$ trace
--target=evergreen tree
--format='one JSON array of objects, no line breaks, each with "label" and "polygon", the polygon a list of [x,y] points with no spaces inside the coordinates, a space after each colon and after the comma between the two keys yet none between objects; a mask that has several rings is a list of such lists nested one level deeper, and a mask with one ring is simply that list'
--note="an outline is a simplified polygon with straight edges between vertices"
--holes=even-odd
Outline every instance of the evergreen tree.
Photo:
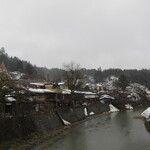
[{"label": "evergreen tree", "polygon": [[34,73],[34,69],[32,65],[29,63],[28,63],[25,69],[25,71],[28,75],[32,75]]},{"label": "evergreen tree", "polygon": [[124,74],[123,74],[119,76],[118,83],[118,85],[124,92],[127,86],[128,86],[129,82],[127,78]]},{"label": "evergreen tree", "polygon": [[2,105],[1,111],[4,115],[5,117],[5,102],[6,104],[5,97],[7,95],[11,95],[11,94],[14,90],[14,82],[13,82],[8,74],[4,72],[0,72],[0,99],[1,107]]},{"label": "evergreen tree", "polygon": [[16,66],[16,70],[21,71],[19,72],[24,72],[23,63],[21,60],[18,60]]}]

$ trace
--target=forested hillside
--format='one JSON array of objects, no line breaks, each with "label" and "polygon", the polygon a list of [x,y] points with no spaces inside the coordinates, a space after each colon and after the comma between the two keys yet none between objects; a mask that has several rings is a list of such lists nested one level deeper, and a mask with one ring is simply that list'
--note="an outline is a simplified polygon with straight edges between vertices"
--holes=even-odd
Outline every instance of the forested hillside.
[{"label": "forested hillside", "polygon": [[22,73],[26,74],[26,78],[28,78],[36,80],[46,80],[48,81],[55,80],[53,81],[57,80],[61,80],[61,69],[54,68],[52,69],[48,69],[45,67],[38,67],[35,65],[34,65],[27,61],[19,59],[19,58],[15,56],[16,57],[12,57],[10,56],[6,53],[4,48],[1,48],[0,51],[0,63],[3,62],[4,62],[9,72],[10,71],[18,71]]},{"label": "forested hillside", "polygon": [[[14,57],[8,56],[10,55],[6,53],[4,48],[1,48],[0,51],[0,63],[3,62],[4,62],[6,66],[9,71],[18,71],[22,73],[26,74],[26,78],[29,78],[33,80],[42,80],[59,82],[59,81],[63,80],[63,73],[62,69],[57,68],[53,68],[49,69],[45,67],[38,67],[27,61],[19,59],[18,57]],[[102,82],[107,78],[111,76],[115,76],[118,77],[123,74],[124,75],[127,77],[128,81],[134,83],[136,82],[144,85],[149,88],[150,88],[150,70],[148,69],[136,70],[138,69],[124,69],[126,70],[118,69],[113,69],[115,68],[103,70],[101,68],[95,69],[90,69],[82,68],[83,71],[87,77],[87,82],[93,82],[95,83]],[[49,64],[48,64],[49,66],[51,65]]]}]

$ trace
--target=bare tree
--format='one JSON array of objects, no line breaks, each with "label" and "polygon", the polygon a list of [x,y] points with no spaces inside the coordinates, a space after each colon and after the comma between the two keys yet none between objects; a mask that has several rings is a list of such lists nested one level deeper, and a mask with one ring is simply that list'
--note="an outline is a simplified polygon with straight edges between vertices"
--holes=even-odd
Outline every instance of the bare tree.
[{"label": "bare tree", "polygon": [[80,66],[80,65],[73,62],[69,62],[71,63],[63,64],[63,74],[64,80],[65,80],[68,87],[71,91],[71,101],[74,102],[74,91],[80,89],[83,84],[83,81],[85,77],[83,71]]}]

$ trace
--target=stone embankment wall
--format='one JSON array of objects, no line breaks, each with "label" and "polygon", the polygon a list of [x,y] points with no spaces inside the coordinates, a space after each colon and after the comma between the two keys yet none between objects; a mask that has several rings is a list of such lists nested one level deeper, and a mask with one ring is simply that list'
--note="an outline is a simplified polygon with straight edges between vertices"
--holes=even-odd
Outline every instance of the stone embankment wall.
[{"label": "stone embankment wall", "polygon": [[95,114],[100,114],[104,112],[108,112],[109,111],[109,107],[108,105],[100,104],[94,104],[96,105],[86,106],[82,106],[77,107],[64,110],[57,111],[50,114],[36,114],[25,117],[11,118],[0,119],[0,142],[9,140],[17,138],[28,138],[28,136],[32,133],[39,132],[43,132],[43,133],[56,128],[60,128],[64,126],[64,121],[63,123],[62,119],[67,121],[71,123],[76,122],[82,120],[86,117],[84,111],[85,107],[87,108],[88,115],[89,114],[92,112]]},{"label": "stone embankment wall", "polygon": [[84,106],[80,106],[78,107],[72,108],[65,110],[58,111],[59,115],[60,115],[61,119],[63,119],[71,123],[79,121],[84,119],[85,118],[84,109],[85,107]]},{"label": "stone embankment wall", "polygon": [[56,112],[51,113],[51,115],[47,114],[42,114],[32,115],[31,117],[32,123],[36,128],[37,133],[39,131],[40,131],[44,132],[51,129],[62,127],[64,124],[63,120],[67,121],[68,122],[73,123],[82,120],[86,118],[85,114],[84,109],[87,108],[87,112],[89,115],[92,111],[95,114],[100,114],[104,112],[108,112],[109,111],[109,107],[110,106],[98,103],[93,105],[87,106],[80,106],[72,108],[67,108],[63,110],[60,110]]},{"label": "stone embankment wall", "polygon": [[109,109],[109,105],[105,104],[97,103],[99,104],[87,106],[87,110],[88,114],[89,114],[93,112],[95,114],[100,114],[104,112],[109,112],[110,108]]},{"label": "stone embankment wall", "polygon": [[84,109],[87,108],[87,112],[89,116],[92,111],[96,116],[96,114],[100,114],[104,112],[108,112],[110,110],[108,105],[97,103],[98,104],[94,104],[89,106],[81,106],[73,108],[71,108],[67,110],[58,111],[59,114],[61,119],[63,119],[71,123],[82,120],[86,117],[85,114]]},{"label": "stone embankment wall", "polygon": [[33,121],[36,128],[36,131],[39,132],[39,131],[41,132],[45,132],[52,129],[62,127],[63,125],[63,124],[56,112],[54,112],[50,114],[39,114],[33,115],[31,116],[32,120]]},{"label": "stone embankment wall", "polygon": [[30,135],[31,133],[36,132],[36,127],[31,117],[30,116],[26,117],[20,116],[19,117],[11,118],[1,118],[0,121],[0,143],[4,141],[9,141],[15,139],[24,139]]}]

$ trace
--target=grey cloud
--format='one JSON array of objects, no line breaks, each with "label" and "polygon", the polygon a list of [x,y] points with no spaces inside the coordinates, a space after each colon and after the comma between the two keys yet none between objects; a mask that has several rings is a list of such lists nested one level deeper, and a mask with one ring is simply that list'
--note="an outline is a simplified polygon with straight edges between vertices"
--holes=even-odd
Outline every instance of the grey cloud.
[{"label": "grey cloud", "polygon": [[117,67],[118,68],[149,68],[150,61],[148,57],[150,53],[150,43],[149,45],[150,37],[150,17],[149,19],[150,11],[150,2],[147,0],[142,1],[138,0],[81,0],[72,1],[68,0],[22,0],[0,0],[0,21],[1,25],[0,32],[0,47],[4,46],[6,48],[6,52],[11,55],[15,55],[40,66],[47,66],[48,68],[55,67],[62,67],[62,63],[70,61],[74,61],[80,63],[83,67],[92,68],[96,68],[100,66],[103,68]]}]

